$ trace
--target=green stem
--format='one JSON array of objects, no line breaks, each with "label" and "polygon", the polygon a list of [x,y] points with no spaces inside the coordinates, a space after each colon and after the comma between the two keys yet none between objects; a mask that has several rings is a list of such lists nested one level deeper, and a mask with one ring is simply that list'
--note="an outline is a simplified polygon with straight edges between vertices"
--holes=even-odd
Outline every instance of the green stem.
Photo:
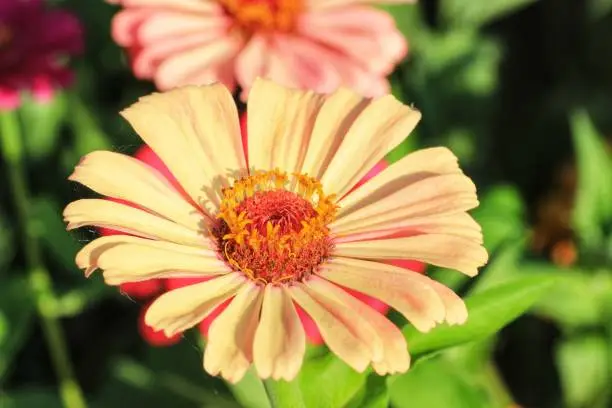
[{"label": "green stem", "polygon": [[271,379],[263,380],[265,390],[272,408],[305,408],[306,406],[303,400],[301,392],[297,380],[291,382],[281,381],[275,381]]},{"label": "green stem", "polygon": [[33,227],[31,212],[31,204],[23,167],[23,147],[19,121],[16,111],[0,113],[0,139],[9,177],[11,190],[20,229],[22,233],[22,243],[27,264],[28,276],[30,287],[35,299],[37,310],[55,371],[58,378],[61,397],[66,408],[86,408],[86,403],[79,385],[76,381],[60,323],[54,315],[54,309],[55,297],[49,272],[43,264],[39,246],[37,228]]}]

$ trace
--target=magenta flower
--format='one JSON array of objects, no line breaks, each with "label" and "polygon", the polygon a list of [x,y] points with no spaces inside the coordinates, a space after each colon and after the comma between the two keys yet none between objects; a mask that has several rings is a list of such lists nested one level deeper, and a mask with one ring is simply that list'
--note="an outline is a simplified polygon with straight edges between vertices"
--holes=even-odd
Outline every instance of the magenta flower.
[{"label": "magenta flower", "polygon": [[66,58],[80,53],[83,47],[81,24],[75,16],[65,10],[47,10],[42,0],[0,0],[0,109],[14,109],[20,105],[20,91],[30,91],[36,100],[42,102],[50,100],[56,87],[65,87],[72,81],[72,73],[66,64]]}]

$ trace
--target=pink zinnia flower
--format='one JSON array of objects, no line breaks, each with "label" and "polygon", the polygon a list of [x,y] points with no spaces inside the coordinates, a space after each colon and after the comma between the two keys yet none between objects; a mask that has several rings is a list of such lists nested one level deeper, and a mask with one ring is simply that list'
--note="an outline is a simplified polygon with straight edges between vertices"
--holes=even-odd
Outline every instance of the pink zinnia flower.
[{"label": "pink zinnia flower", "polygon": [[78,19],[68,12],[61,10],[47,10],[42,0],[0,0],[0,109],[13,109],[19,106],[21,91],[30,91],[36,100],[43,102],[50,100],[55,87],[63,87],[69,84],[73,75],[66,65],[66,58],[82,51],[82,31]]},{"label": "pink zinnia flower", "polygon": [[[389,85],[386,77],[407,53],[407,44],[389,14],[366,4],[384,2],[379,0],[222,0],[213,1],[187,0],[109,0],[124,7],[114,18],[112,32],[115,41],[128,49],[135,75],[144,79],[152,79],[161,91],[189,84],[205,84],[220,81],[232,91],[238,84],[243,90],[244,98],[257,76],[269,78],[283,85],[327,93],[343,85],[368,96],[378,96],[387,92]],[[414,2],[411,0],[389,0],[388,2]]]},{"label": "pink zinnia flower", "polygon": [[129,234],[97,238],[82,249],[75,260],[88,276],[100,268],[107,284],[116,285],[158,278],[204,278],[208,280],[168,291],[155,300],[146,312],[145,323],[171,337],[218,313],[209,328],[203,367],[212,375],[221,375],[230,382],[238,382],[253,363],[260,377],[291,380],[299,372],[305,351],[306,333],[298,313],[300,309],[314,322],[328,348],[358,372],[370,365],[380,375],[407,371],[410,363],[406,342],[400,330],[373,308],[351,294],[365,294],[399,311],[419,330],[427,331],[439,323],[461,324],[468,316],[463,300],[445,286],[417,272],[387,264],[390,259],[408,259],[458,270],[472,277],[487,260],[479,225],[465,212],[478,204],[473,182],[459,170],[456,157],[446,148],[431,148],[411,153],[356,189],[357,182],[416,126],[421,114],[388,95],[371,101],[343,88],[327,96],[284,88],[263,79],[254,83],[248,102],[248,151],[243,150],[236,107],[229,90],[218,84],[201,87],[191,86],[145,97],[122,113],[146,143],[161,158],[188,196],[181,195],[158,171],[129,156],[103,151],[87,154],[70,178],[103,195],[132,202],[136,208],[104,199],[82,199],[69,204],[63,212],[69,230],[89,225],[110,228]]}]

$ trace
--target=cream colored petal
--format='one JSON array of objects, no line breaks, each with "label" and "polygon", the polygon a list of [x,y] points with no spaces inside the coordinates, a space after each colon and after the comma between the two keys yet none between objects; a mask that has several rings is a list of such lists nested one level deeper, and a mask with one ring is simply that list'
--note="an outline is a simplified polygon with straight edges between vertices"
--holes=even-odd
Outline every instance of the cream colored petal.
[{"label": "cream colored petal", "polygon": [[393,374],[407,371],[410,365],[410,360],[406,342],[400,330],[384,316],[333,283],[315,276],[306,282],[305,287],[311,296],[329,310],[334,310],[337,317],[341,318],[346,325],[366,344],[368,344],[372,352],[372,361],[378,364],[378,375]]},{"label": "cream colored petal", "polygon": [[204,361],[204,368],[211,375],[220,375],[230,383],[235,383],[241,380],[251,363],[253,358],[252,353],[254,337],[258,324],[261,308],[263,289],[248,280],[243,286],[229,305],[212,323],[209,330],[209,340],[205,350]]},{"label": "cream colored petal", "polygon": [[329,226],[333,229],[339,231],[349,230],[367,225],[390,224],[404,220],[411,217],[419,217],[458,213],[468,210],[477,206],[478,202],[476,195],[476,189],[473,183],[468,177],[458,174],[451,174],[426,178],[393,191],[376,201],[350,212],[346,211]]},{"label": "cream colored petal", "polygon": [[306,346],[304,330],[290,295],[281,287],[267,285],[264,291],[264,296],[260,322],[255,334],[253,349],[253,355],[254,363],[260,378],[265,379],[270,377],[276,380],[283,379],[287,381],[293,380],[298,373],[302,364]]},{"label": "cream colored petal", "polygon": [[163,241],[159,241],[126,235],[114,235],[101,237],[92,241],[85,246],[77,253],[75,261],[78,267],[85,270],[85,274],[87,278],[99,267],[98,260],[103,253],[118,246],[132,245],[145,246],[156,249],[171,251],[181,254],[194,256],[198,256],[202,253],[209,253],[215,249],[214,245],[204,246],[200,247],[186,246]]},{"label": "cream colored petal", "polygon": [[71,203],[65,208],[63,213],[64,219],[68,224],[66,229],[70,230],[86,226],[93,226],[109,228],[123,232],[144,237],[169,241],[186,245],[201,246],[208,246],[208,240],[203,231],[196,231],[142,210],[107,200],[103,199],[81,199]]},{"label": "cream colored petal", "polygon": [[379,299],[400,312],[420,331],[426,332],[444,320],[446,314],[442,300],[432,286],[424,282],[421,275],[406,269],[376,262],[336,257],[326,263],[319,273],[319,275],[335,283]]},{"label": "cream colored petal", "polygon": [[467,213],[456,213],[458,214],[435,215],[431,216],[408,218],[386,222],[373,224],[366,222],[359,226],[355,226],[351,229],[337,228],[339,229],[332,229],[335,243],[369,240],[388,238],[396,238],[395,234],[402,234],[405,236],[427,234],[443,234],[459,236],[470,239],[479,244],[483,242],[482,230],[479,224]]},{"label": "cream colored petal", "polygon": [[336,314],[334,310],[330,310],[318,302],[308,293],[303,284],[298,284],[287,288],[293,299],[301,306],[317,325],[323,339],[331,351],[351,367],[359,372],[363,372],[372,359],[372,355],[366,344],[355,335],[351,331]]},{"label": "cream colored petal", "polygon": [[387,95],[371,102],[354,121],[323,175],[321,179],[326,192],[341,197],[345,194],[377,163],[390,151],[409,135],[415,127],[421,116],[419,112],[401,103],[391,95]]},{"label": "cream colored petal", "polygon": [[248,102],[248,148],[249,166],[254,169],[265,170],[276,168],[289,172],[299,171],[307,150],[315,118],[325,99],[322,95],[309,91],[286,88],[264,79],[257,79],[249,93]]},{"label": "cream colored petal", "polygon": [[358,116],[372,100],[363,97],[352,91],[345,88],[341,88],[326,98],[316,119],[301,172],[308,174],[315,178],[320,179],[333,157],[350,127]]},{"label": "cream colored petal", "polygon": [[341,207],[338,213],[338,217],[377,202],[394,192],[425,178],[438,175],[462,173],[458,165],[458,159],[449,149],[441,147],[437,147],[419,150],[411,153],[386,168],[358,189],[344,197],[340,202]]},{"label": "cream colored petal", "polygon": [[340,243],[335,245],[334,254],[343,257],[367,259],[410,259],[438,266],[457,270],[469,276],[475,276],[478,272],[478,267],[483,266],[488,260],[487,250],[479,243],[470,239],[458,236],[438,234],[426,234],[402,238]]},{"label": "cream colored petal", "polygon": [[210,213],[215,213],[220,202],[221,187],[228,186],[229,176],[240,176],[245,166],[245,161],[238,121],[238,113],[231,95],[223,85],[214,84],[205,86],[190,86],[179,88],[163,93],[155,93],[145,97],[120,113],[125,117],[140,136],[163,161],[194,201],[204,207]]},{"label": "cream colored petal", "polygon": [[152,303],[145,315],[145,323],[156,330],[163,330],[168,337],[184,331],[199,323],[222,303],[234,295],[246,284],[246,278],[240,273],[231,273],[213,279],[169,291],[163,294]]},{"label": "cream colored petal", "polygon": [[461,324],[465,323],[468,317],[468,312],[464,301],[450,289],[438,282],[431,280],[430,284],[438,294],[444,303],[446,310],[446,314],[445,321],[451,325]]},{"label": "cream colored petal", "polygon": [[102,253],[98,258],[98,266],[102,269],[105,282],[110,285],[117,285],[129,282],[135,282],[157,278],[206,277],[225,274],[231,271],[224,261],[219,259],[217,251],[202,249],[197,254],[184,252],[174,248],[174,244],[169,244],[165,247],[153,247],[148,245],[130,244],[124,244],[112,247]]},{"label": "cream colored petal", "polygon": [[86,155],[76,167],[69,179],[80,183],[105,196],[126,200],[184,226],[194,230],[200,229],[204,219],[203,215],[185,200],[156,169],[136,159],[122,154],[105,151],[97,151]]}]

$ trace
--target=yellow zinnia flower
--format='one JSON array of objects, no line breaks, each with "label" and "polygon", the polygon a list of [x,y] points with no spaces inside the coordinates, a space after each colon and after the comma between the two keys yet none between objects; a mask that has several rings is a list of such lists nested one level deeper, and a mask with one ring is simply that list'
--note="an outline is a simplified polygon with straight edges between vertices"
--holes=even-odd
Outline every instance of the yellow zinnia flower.
[{"label": "yellow zinnia flower", "polygon": [[423,275],[389,264],[390,259],[409,259],[453,269],[474,277],[487,258],[479,225],[465,212],[478,204],[473,182],[459,170],[456,157],[446,148],[430,148],[407,155],[355,190],[360,179],[413,130],[422,115],[389,95],[371,100],[343,88],[328,96],[284,88],[266,80],[256,80],[248,101],[248,155],[242,147],[236,104],[223,85],[191,86],[149,95],[121,113],[166,165],[185,191],[179,192],[157,170],[131,157],[117,153],[100,151],[86,155],[70,178],[103,195],[133,203],[134,207],[103,199],[82,199],[69,204],[63,213],[70,230],[87,225],[109,228],[129,234],[100,237],[83,248],[75,260],[88,276],[99,267],[109,286],[158,278],[198,277],[210,279],[164,293],[152,304],[144,318],[148,325],[171,336],[197,324],[229,300],[229,304],[211,324],[203,364],[211,375],[221,375],[230,382],[238,382],[253,362],[260,377],[291,380],[299,373],[305,350],[305,332],[296,309],[301,308],[313,319],[329,349],[358,372],[370,365],[381,375],[407,371],[410,361],[405,340],[398,328],[377,311],[348,293],[348,289],[379,299],[403,314],[418,329],[425,332],[441,322],[463,323],[468,315],[463,301],[448,288]]}]

